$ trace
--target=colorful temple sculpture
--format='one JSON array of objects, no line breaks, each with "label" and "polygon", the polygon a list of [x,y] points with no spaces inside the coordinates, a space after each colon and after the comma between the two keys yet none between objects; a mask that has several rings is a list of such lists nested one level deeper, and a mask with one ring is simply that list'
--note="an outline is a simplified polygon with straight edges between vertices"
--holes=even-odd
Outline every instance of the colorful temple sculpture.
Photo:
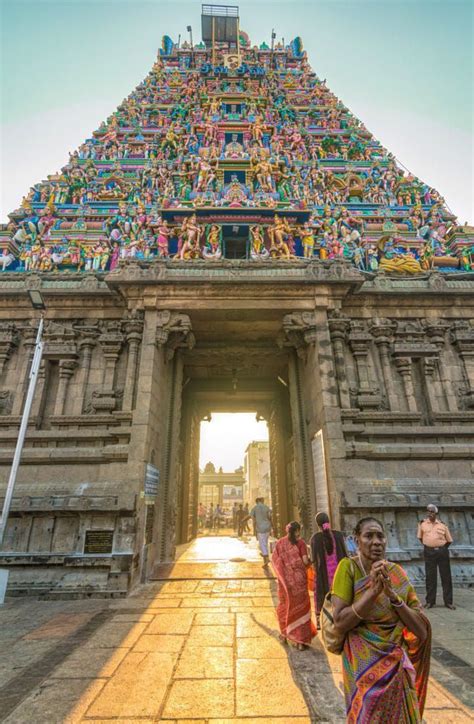
[{"label": "colorful temple sculpture", "polygon": [[422,551],[416,537],[417,523],[429,502],[437,503],[453,534],[453,574],[458,583],[472,582],[474,543],[472,492],[474,444],[474,227],[459,225],[439,192],[405,170],[311,69],[301,40],[255,47],[241,29],[235,39],[176,44],[166,35],[150,73],[56,174],[33,186],[0,232],[0,497],[7,481],[25,398],[38,321],[27,292],[39,289],[45,301],[44,352],[0,563],[10,569],[10,591],[16,593],[125,595],[138,582],[159,577],[175,556],[176,545],[190,541],[198,531],[200,425],[215,411],[253,412],[268,422],[272,501],[277,534],[296,517],[310,536],[317,510],[329,510],[335,526],[350,533],[357,519],[370,512],[386,521],[390,559],[401,561],[415,580],[423,580]]},{"label": "colorful temple sculpture", "polygon": [[33,186],[1,232],[2,271],[110,271],[129,261],[248,259],[252,261],[309,259],[330,262],[342,258],[367,273],[423,274],[435,269],[452,272],[471,272],[474,259],[473,230],[460,228],[439,193],[418,178],[405,171],[311,69],[300,38],[272,50],[265,44],[251,48],[246,35],[241,33],[240,58],[222,52],[213,63],[205,46],[177,48],[166,35],[152,71],[116,110],[72,155],[60,172]]}]

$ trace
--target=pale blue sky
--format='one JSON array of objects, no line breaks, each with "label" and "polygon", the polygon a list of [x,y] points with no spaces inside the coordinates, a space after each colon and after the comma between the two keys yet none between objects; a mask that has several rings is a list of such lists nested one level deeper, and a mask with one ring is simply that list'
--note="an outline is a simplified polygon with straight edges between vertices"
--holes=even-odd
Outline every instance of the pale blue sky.
[{"label": "pale blue sky", "polygon": [[233,472],[244,463],[245,450],[250,442],[255,440],[259,441],[268,440],[268,427],[265,421],[256,421],[256,413],[213,413],[211,422],[202,422],[200,429],[200,469],[204,468],[207,462],[212,461],[218,470],[222,465],[224,472]]},{"label": "pale blue sky", "polygon": [[[327,1],[245,0],[239,3],[242,28],[249,34],[253,43],[270,42],[271,27],[287,41],[300,34],[312,66],[328,85],[406,167],[439,190],[460,220],[474,222],[473,201],[473,3],[469,0],[371,0]],[[18,204],[31,185],[66,163],[68,151],[75,149],[143,78],[152,65],[163,34],[186,37],[186,24],[192,24],[195,42],[200,40],[200,3],[179,1],[105,0],[0,0],[2,56],[1,81],[2,122],[1,151],[1,219]]]}]

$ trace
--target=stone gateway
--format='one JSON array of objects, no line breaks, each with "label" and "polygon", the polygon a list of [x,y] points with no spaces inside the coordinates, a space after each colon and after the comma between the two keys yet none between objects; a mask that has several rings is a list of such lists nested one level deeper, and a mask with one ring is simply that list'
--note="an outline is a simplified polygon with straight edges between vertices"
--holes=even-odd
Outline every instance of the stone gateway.
[{"label": "stone gateway", "polygon": [[317,509],[328,509],[335,527],[350,533],[356,520],[369,512],[382,518],[388,532],[388,558],[401,562],[415,580],[425,576],[416,526],[428,503],[436,503],[453,535],[453,575],[458,584],[472,580],[474,443],[474,321],[473,228],[459,227],[437,192],[404,170],[311,70],[299,37],[287,45],[252,47],[243,32],[230,64],[226,44],[177,47],[167,36],[149,75],[55,175],[34,186],[0,232],[3,261],[0,279],[0,494],[6,487],[24,401],[38,321],[28,302],[27,290],[40,289],[46,304],[43,359],[0,563],[10,570],[10,593],[56,591],[124,593],[174,558],[176,545],[197,536],[200,421],[212,411],[254,411],[269,424],[272,500],[278,535],[290,519],[300,520],[309,539]]}]

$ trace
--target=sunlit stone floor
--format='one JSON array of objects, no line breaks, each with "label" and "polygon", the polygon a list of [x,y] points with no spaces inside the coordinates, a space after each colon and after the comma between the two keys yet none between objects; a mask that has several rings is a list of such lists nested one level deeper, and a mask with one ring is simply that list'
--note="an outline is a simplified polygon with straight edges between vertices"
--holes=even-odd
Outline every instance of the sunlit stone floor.
[{"label": "sunlit stone floor", "polygon": [[[276,583],[271,579],[233,577],[229,579],[195,579],[159,581],[142,586],[127,599],[113,600],[40,601],[29,599],[10,599],[0,612],[0,720],[9,724],[76,722],[186,722],[282,724],[318,721],[345,722],[341,689],[341,658],[327,655],[316,638],[310,650],[300,652],[279,643],[275,613]],[[434,661],[434,678],[430,682],[425,721],[462,724],[472,720],[465,703],[468,697],[469,656],[463,654],[464,670],[455,674],[455,667]],[[243,557],[259,570],[262,564],[254,543],[243,543],[226,536],[200,539],[179,551],[187,566],[225,567],[228,557]],[[458,610],[434,609],[428,613],[435,624],[435,646],[448,653],[449,637],[472,637],[474,617],[472,613],[473,592],[456,592]],[[437,631],[442,631],[444,644],[436,639]]]}]

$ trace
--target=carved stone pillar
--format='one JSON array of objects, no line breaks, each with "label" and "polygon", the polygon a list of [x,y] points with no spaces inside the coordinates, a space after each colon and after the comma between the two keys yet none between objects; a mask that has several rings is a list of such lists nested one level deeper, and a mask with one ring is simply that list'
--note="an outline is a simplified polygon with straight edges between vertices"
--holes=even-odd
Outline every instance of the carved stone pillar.
[{"label": "carved stone pillar", "polygon": [[395,363],[398,371],[401,376],[405,395],[407,408],[409,412],[418,412],[414,391],[411,366],[412,362],[410,357],[402,356],[397,356],[395,359]]},{"label": "carved stone pillar", "polygon": [[439,405],[436,393],[436,384],[434,379],[434,375],[438,359],[436,358],[424,358],[423,363],[423,367],[426,384],[426,390],[431,410],[434,414],[439,411]]},{"label": "carved stone pillar", "polygon": [[37,331],[36,327],[26,326],[20,331],[23,338],[22,353],[22,359],[18,375],[18,384],[15,393],[12,409],[12,415],[16,416],[21,415],[22,409],[27,387],[29,383],[28,375],[31,364],[34,351],[36,337]]},{"label": "carved stone pillar", "polygon": [[74,401],[73,412],[74,415],[82,415],[89,377],[93,350],[96,344],[99,331],[97,326],[92,325],[78,328],[78,331],[81,337],[79,343],[79,349],[82,354],[82,357],[78,373],[77,386],[77,393]]},{"label": "carved stone pillar", "polygon": [[371,376],[368,359],[369,355],[369,346],[372,339],[371,335],[366,332],[360,323],[353,323],[351,331],[349,335],[349,341],[356,363],[359,385],[357,392],[357,403],[361,409],[370,409],[379,408],[381,403],[381,396],[379,390]]},{"label": "carved stone pillar", "polygon": [[350,326],[350,320],[336,316],[332,316],[328,321],[334,353],[335,366],[338,385],[339,397],[340,405],[342,409],[347,409],[351,408],[350,396],[345,366],[344,353],[344,348],[347,340],[347,336]]},{"label": "carved stone pillar", "polygon": [[378,349],[384,384],[389,410],[394,411],[399,411],[399,398],[395,390],[393,382],[393,371],[389,355],[392,342],[392,336],[397,324],[387,319],[376,319],[370,329],[376,345]]},{"label": "carved stone pillar", "polygon": [[450,373],[445,361],[444,352],[445,354],[445,346],[446,332],[448,327],[442,320],[425,320],[424,326],[431,343],[436,347],[438,354],[437,358],[439,375],[443,393],[445,398],[448,411],[458,411],[458,406],[456,396],[452,384]]},{"label": "carved stone pillar", "polygon": [[18,333],[15,324],[6,322],[0,323],[0,375],[2,375],[4,368],[6,362],[10,356],[13,350],[18,345]]},{"label": "carved stone pillar", "polygon": [[133,409],[135,392],[138,357],[139,348],[143,332],[143,320],[137,316],[129,319],[125,324],[125,329],[126,339],[128,346],[128,354],[126,378],[122,410],[129,411]]},{"label": "carved stone pillar", "polygon": [[95,413],[108,413],[113,411],[116,406],[116,392],[114,388],[116,366],[123,343],[123,337],[121,329],[121,322],[107,322],[97,341],[101,346],[105,362],[105,367],[103,381],[103,389],[100,391],[95,391],[92,396],[92,407]]},{"label": "carved stone pillar", "polygon": [[76,360],[66,360],[68,359],[59,361],[59,382],[54,410],[54,416],[63,415],[64,413],[66,401],[69,382],[74,373],[75,368],[77,364]]},{"label": "carved stone pillar", "polygon": [[317,337],[317,329],[315,313],[310,312],[286,314],[283,320],[283,330],[287,341],[287,345],[295,348],[297,354],[290,356],[288,368],[289,377],[290,403],[298,487],[299,507],[300,517],[306,536],[312,531],[312,513],[316,508],[314,484],[311,466],[311,451],[309,445],[308,432],[305,420],[305,402],[302,391],[301,378],[303,361],[307,356],[307,349],[315,344]]},{"label": "carved stone pillar", "polygon": [[463,363],[465,374],[466,384],[462,392],[464,399],[464,403],[467,408],[474,408],[474,327],[470,326],[468,322],[459,322],[454,325],[452,332],[452,339],[455,346],[458,351]]},{"label": "carved stone pillar", "polygon": [[40,365],[35,392],[30,413],[32,417],[37,419],[37,425],[39,424],[44,402],[47,375],[48,361],[43,359]]}]

